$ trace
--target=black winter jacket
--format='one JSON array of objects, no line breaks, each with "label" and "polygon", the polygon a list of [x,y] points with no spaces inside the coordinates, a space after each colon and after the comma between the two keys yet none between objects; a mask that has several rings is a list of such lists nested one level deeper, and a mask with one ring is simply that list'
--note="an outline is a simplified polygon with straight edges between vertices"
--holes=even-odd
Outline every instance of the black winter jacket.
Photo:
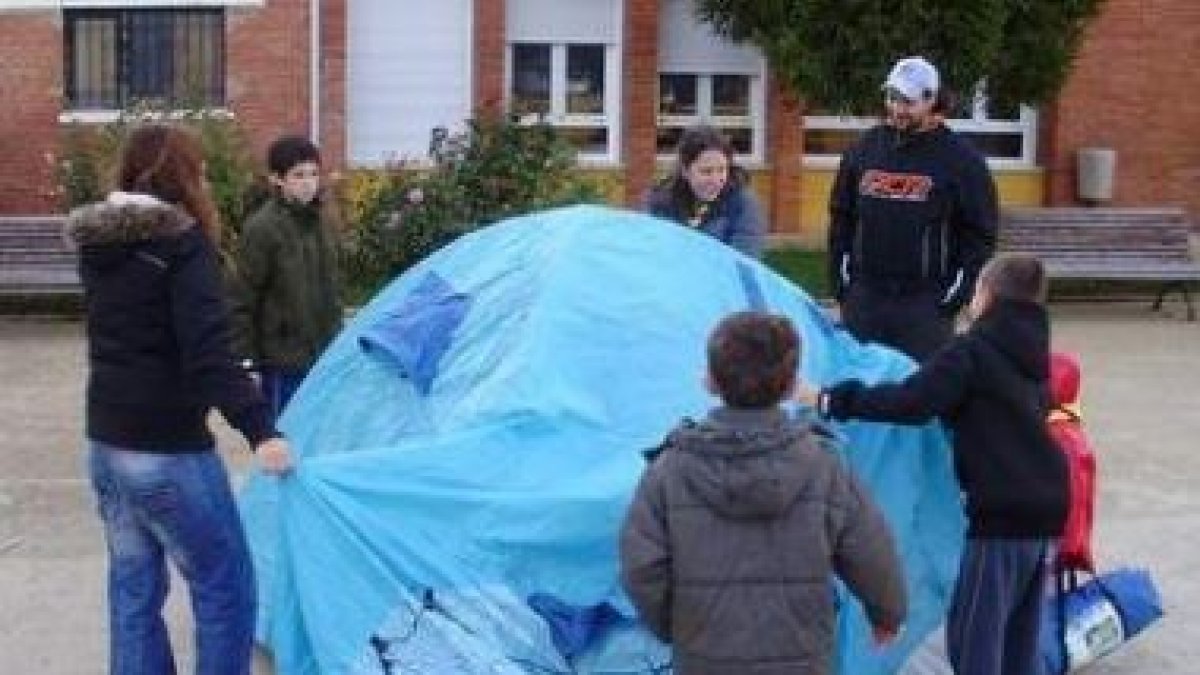
[{"label": "black winter jacket", "polygon": [[214,441],[206,425],[206,415],[213,406],[254,445],[276,434],[268,408],[249,376],[238,365],[230,347],[230,330],[216,250],[190,215],[146,195],[115,194],[108,201],[76,209],[68,219],[68,234],[80,247],[79,267],[85,294],[89,371],[86,398],[86,431],[89,438],[131,448],[157,452],[208,449]]},{"label": "black winter jacket", "polygon": [[830,200],[829,256],[831,285],[840,300],[852,280],[885,291],[914,292],[936,290],[947,313],[954,313],[969,301],[978,272],[994,250],[998,216],[996,190],[983,157],[962,138],[943,126],[923,133],[905,134],[885,124],[871,129],[856,146],[844,153]]},{"label": "black winter jacket", "polygon": [[970,537],[1057,538],[1062,532],[1068,508],[1068,472],[1065,458],[1048,433],[1047,418],[1049,410],[1049,324],[1045,308],[1033,302],[996,301],[966,334],[957,337],[903,382],[867,387],[856,381],[845,382],[823,392],[821,411],[836,419],[856,418],[914,425],[939,417],[952,433],[956,473],[965,494]]}]

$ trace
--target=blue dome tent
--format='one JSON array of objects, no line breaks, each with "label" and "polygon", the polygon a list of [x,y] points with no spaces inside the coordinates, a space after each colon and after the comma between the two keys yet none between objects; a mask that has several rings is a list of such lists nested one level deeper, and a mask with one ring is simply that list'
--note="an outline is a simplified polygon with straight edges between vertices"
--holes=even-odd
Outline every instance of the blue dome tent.
[{"label": "blue dome tent", "polygon": [[[645,463],[642,455],[684,416],[700,417],[715,403],[701,387],[706,336],[721,318],[734,311],[757,307],[790,316],[803,337],[802,375],[811,382],[896,379],[912,369],[911,361],[889,349],[861,345],[833,325],[811,298],[771,270],[704,235],[647,216],[597,207],[574,207],[512,219],[461,238],[395,280],[362,310],[322,357],[280,422],[300,457],[296,473],[285,480],[254,474],[240,502],[254,553],[260,596],[259,639],[272,651],[279,673],[669,673],[670,651],[639,627],[617,581],[616,538],[621,519]],[[842,454],[880,503],[897,535],[909,580],[911,611],[906,630],[894,648],[874,649],[860,610],[843,592],[837,672],[858,675],[895,672],[911,650],[941,621],[955,573],[964,521],[942,430],[853,423],[836,428],[846,438]]]}]

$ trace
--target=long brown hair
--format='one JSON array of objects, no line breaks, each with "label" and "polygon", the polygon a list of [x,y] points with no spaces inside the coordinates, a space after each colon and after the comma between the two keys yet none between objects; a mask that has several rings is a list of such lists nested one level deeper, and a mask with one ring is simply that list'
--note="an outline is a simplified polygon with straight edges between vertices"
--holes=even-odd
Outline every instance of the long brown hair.
[{"label": "long brown hair", "polygon": [[122,153],[118,180],[119,190],[149,194],[165,202],[181,208],[197,220],[203,231],[216,246],[220,242],[221,230],[217,209],[208,191],[204,174],[204,158],[201,144],[193,133],[179,126],[157,123],[149,123],[137,126],[126,139]]}]

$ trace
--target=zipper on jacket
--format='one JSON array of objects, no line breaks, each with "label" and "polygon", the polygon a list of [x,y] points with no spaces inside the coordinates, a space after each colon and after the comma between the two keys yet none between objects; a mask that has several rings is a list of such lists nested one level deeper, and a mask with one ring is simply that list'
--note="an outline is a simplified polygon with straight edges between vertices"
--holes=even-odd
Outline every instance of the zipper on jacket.
[{"label": "zipper on jacket", "polygon": [[944,278],[948,273],[948,238],[949,224],[948,220],[943,220],[941,224],[940,241],[941,245],[940,254],[940,277]]},{"label": "zipper on jacket", "polygon": [[923,230],[922,237],[922,249],[921,253],[922,263],[922,279],[931,279],[930,270],[931,258],[929,249],[930,247],[930,226],[926,226]]},{"label": "zipper on jacket", "polygon": [[864,224],[861,216],[856,216],[856,226],[851,259],[861,274],[865,267],[865,255],[863,250]]}]

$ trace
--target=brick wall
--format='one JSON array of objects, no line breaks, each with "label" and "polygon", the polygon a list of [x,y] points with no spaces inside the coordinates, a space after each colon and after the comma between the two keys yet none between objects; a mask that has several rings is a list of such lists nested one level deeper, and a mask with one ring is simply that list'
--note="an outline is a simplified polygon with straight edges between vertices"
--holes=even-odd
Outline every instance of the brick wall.
[{"label": "brick wall", "polygon": [[771,199],[768,212],[772,233],[793,235],[801,232],[801,222],[803,134],[803,108],[798,99],[775,77],[770,77],[768,85],[767,130],[768,161],[771,165]]},{"label": "brick wall", "polygon": [[[5,117],[0,129],[0,213],[38,213],[58,210],[53,171],[46,155],[56,155],[62,150],[59,120],[63,90],[63,42],[61,18],[57,11],[0,12],[0,88],[5,98]],[[273,0],[261,7],[227,10],[227,94],[230,107],[249,133],[254,155],[261,159],[270,140],[284,132],[304,134],[309,133],[309,41],[308,0]],[[346,0],[325,0],[323,25],[322,144],[327,163],[335,167],[343,161],[345,149]]]},{"label": "brick wall", "polygon": [[325,165],[332,170],[344,166],[347,149],[347,52],[348,28],[347,15],[349,0],[323,0],[323,12],[321,28],[321,43],[320,136],[319,143]]},{"label": "brick wall", "polygon": [[1109,0],[1101,17],[1092,26],[1073,73],[1054,108],[1044,118],[1044,151],[1042,161],[1047,169],[1047,196],[1051,204],[1069,204],[1075,201],[1075,152],[1083,146],[1113,147],[1118,153],[1114,203],[1118,205],[1185,204],[1196,218],[1200,215],[1200,95],[1200,3],[1195,0]]},{"label": "brick wall", "polygon": [[230,106],[244,127],[249,131],[255,156],[261,158],[272,139],[283,133],[308,134],[310,114],[309,97],[309,70],[310,66],[308,0],[273,0],[259,7],[227,10],[227,95]]},{"label": "brick wall", "polygon": [[496,113],[503,111],[505,93],[504,88],[505,75],[504,70],[506,51],[506,0],[475,0],[473,23],[474,37],[473,90],[472,103],[475,110]]},{"label": "brick wall", "polygon": [[59,142],[58,117],[60,110],[62,67],[62,37],[57,12],[10,12],[0,14],[0,90],[3,96],[3,116],[0,122],[0,213],[11,214],[48,212],[56,209],[57,199],[52,193],[54,182],[51,162],[58,151]]},{"label": "brick wall", "polygon": [[623,71],[623,151],[622,161],[625,171],[624,195],[627,205],[637,205],[642,201],[654,178],[657,149],[657,98],[659,51],[659,0],[625,0]]}]

